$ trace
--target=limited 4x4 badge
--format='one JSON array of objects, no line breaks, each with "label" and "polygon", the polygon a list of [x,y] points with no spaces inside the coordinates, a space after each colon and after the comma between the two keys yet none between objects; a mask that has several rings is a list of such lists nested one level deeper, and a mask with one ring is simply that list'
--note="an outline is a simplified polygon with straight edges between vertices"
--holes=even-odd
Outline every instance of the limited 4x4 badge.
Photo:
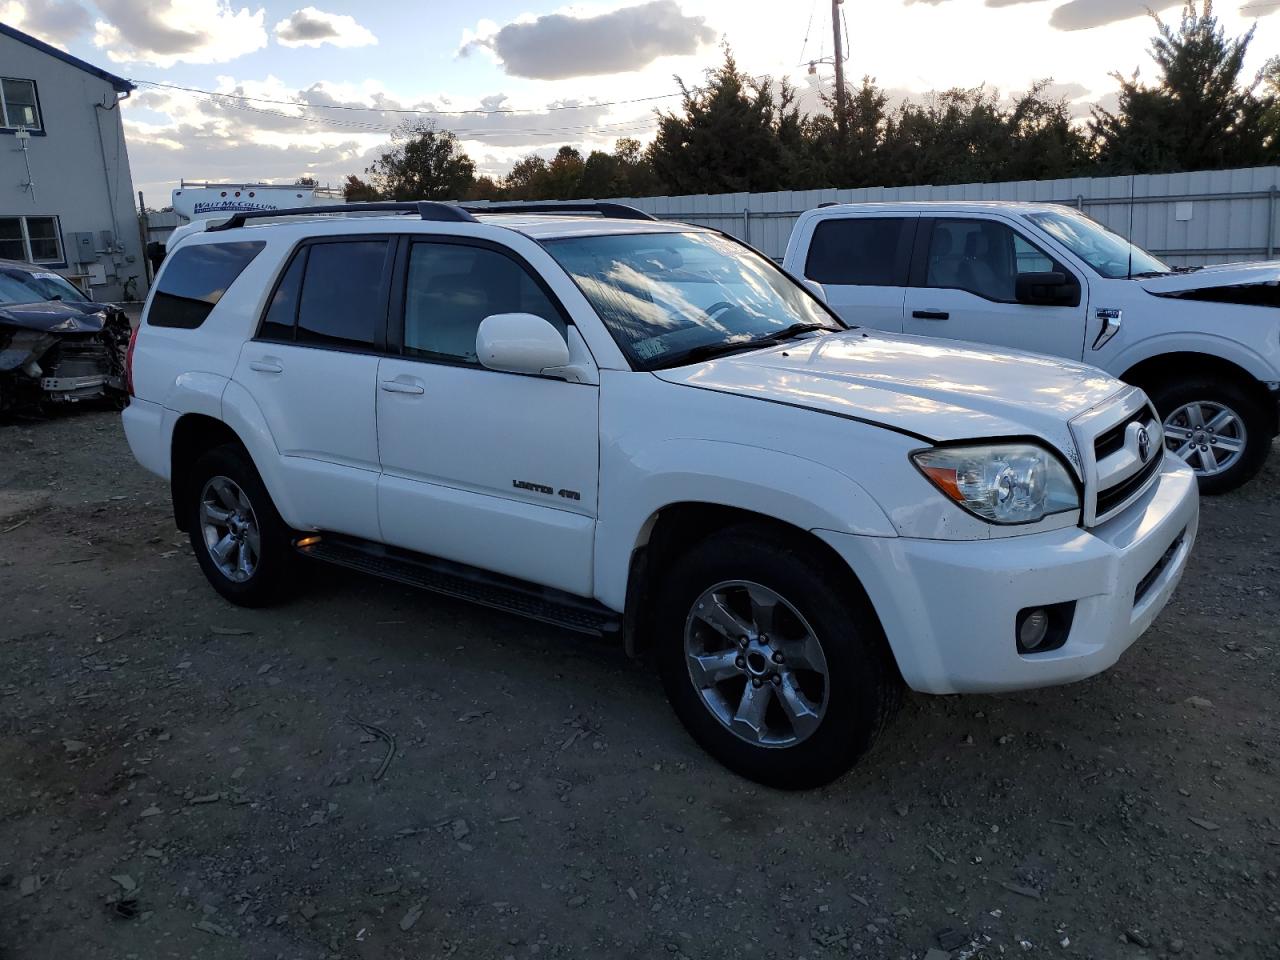
[{"label": "limited 4x4 badge", "polygon": [[557,495],[568,500],[581,501],[581,496],[580,492],[562,488],[558,490],[546,485],[522,480],[513,480],[513,487],[543,494],[550,496]]}]

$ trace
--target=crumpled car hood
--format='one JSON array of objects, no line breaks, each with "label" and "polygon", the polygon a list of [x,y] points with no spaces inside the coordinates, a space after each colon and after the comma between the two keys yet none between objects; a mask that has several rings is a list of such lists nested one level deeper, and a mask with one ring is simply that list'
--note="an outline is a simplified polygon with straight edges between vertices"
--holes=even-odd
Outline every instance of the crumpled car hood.
[{"label": "crumpled car hood", "polygon": [[112,309],[109,305],[89,302],[79,303],[55,301],[21,304],[0,304],[0,326],[9,326],[42,332],[63,334],[94,333],[102,331]]},{"label": "crumpled car hood", "polygon": [[1224,287],[1280,283],[1280,264],[1275,261],[1259,261],[1222,264],[1207,266],[1187,273],[1174,273],[1140,278],[1136,281],[1148,292],[1159,295],[1175,294],[1188,291],[1214,289]]}]

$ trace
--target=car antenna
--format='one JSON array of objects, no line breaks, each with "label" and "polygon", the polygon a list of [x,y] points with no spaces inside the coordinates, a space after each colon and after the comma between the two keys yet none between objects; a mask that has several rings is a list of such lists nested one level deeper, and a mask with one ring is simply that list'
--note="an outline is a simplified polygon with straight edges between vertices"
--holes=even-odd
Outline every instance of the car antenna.
[{"label": "car antenna", "polygon": [[1135,207],[1134,194],[1135,174],[1130,174],[1129,223],[1127,237],[1129,246],[1128,253],[1128,264],[1127,268],[1126,279],[1132,279],[1133,252],[1134,248],[1133,235]]}]

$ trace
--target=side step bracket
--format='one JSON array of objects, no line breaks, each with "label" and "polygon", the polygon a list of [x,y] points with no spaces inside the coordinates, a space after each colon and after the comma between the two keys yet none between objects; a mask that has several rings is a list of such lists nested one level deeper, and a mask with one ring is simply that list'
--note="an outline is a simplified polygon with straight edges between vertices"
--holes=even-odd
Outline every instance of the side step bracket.
[{"label": "side step bracket", "polygon": [[463,565],[374,543],[329,535],[306,535],[295,541],[295,547],[300,554],[384,579],[478,604],[585,634],[600,636],[621,632],[621,615],[592,600]]}]

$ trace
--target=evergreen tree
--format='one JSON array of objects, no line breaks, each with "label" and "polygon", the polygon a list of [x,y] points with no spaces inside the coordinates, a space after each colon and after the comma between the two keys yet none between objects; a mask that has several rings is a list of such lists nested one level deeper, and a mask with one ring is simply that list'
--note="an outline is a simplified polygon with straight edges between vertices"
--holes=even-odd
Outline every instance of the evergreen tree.
[{"label": "evergreen tree", "polygon": [[1187,0],[1176,30],[1152,13],[1157,29],[1150,52],[1160,72],[1159,84],[1151,87],[1118,75],[1120,104],[1115,113],[1095,107],[1091,129],[1097,144],[1100,164],[1105,172],[1138,173],[1241,167],[1276,161],[1278,145],[1268,137],[1268,116],[1275,102],[1257,94],[1262,78],[1242,83],[1243,64],[1256,29],[1229,41],[1213,12],[1212,0],[1203,0],[1198,10],[1194,0]]}]

